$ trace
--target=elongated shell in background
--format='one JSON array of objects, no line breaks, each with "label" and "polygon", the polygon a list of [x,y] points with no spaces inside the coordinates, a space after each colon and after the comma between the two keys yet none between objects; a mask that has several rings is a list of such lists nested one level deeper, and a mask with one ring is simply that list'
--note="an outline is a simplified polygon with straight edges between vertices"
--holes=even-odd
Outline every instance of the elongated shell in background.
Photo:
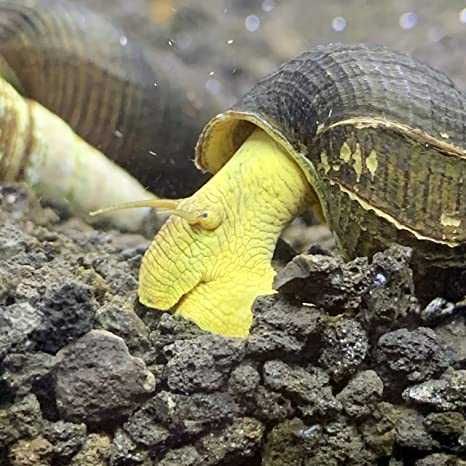
[{"label": "elongated shell in background", "polygon": [[196,85],[183,80],[182,73],[170,74],[164,50],[155,58],[149,58],[135,40],[114,26],[109,21],[79,5],[62,0],[20,0],[16,1],[0,1],[0,68],[2,75],[11,81],[24,96],[40,103],[67,122],[76,133],[128,171],[155,193],[162,196],[178,196],[188,194],[202,183],[202,179],[192,162],[192,150],[199,130],[207,114],[212,115],[217,107],[210,100],[201,107],[196,103],[202,100],[193,98],[197,91]]}]

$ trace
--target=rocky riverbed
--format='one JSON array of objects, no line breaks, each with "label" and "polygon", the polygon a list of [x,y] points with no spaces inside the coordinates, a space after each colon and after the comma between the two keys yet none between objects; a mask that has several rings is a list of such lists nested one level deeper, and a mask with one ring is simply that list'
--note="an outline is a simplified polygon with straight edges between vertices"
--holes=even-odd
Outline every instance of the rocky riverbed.
[{"label": "rocky riverbed", "polygon": [[99,231],[74,218],[62,219],[53,210],[43,207],[21,186],[0,186],[0,462],[4,466],[76,465],[249,465],[281,466],[340,465],[466,465],[466,325],[464,307],[438,299],[423,308],[417,302],[409,263],[411,251],[397,247],[375,255],[373,259],[360,258],[348,263],[318,247],[293,258],[282,245],[276,262],[282,266],[276,280],[278,294],[257,299],[251,336],[246,340],[227,339],[202,332],[189,322],[140,306],[136,296],[138,266],[149,241],[142,236]]}]

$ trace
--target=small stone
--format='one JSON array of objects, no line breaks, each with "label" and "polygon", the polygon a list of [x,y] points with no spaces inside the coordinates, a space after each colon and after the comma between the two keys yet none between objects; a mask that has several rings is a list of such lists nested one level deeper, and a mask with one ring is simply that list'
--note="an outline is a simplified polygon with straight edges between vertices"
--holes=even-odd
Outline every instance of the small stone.
[{"label": "small stone", "polygon": [[123,338],[129,349],[132,354],[140,355],[149,349],[149,330],[141,319],[137,315],[128,304],[122,300],[115,300],[106,304],[99,309],[96,314],[94,328],[106,330],[114,334]]},{"label": "small stone", "polygon": [[230,390],[233,395],[237,396],[249,396],[254,394],[260,381],[260,374],[252,365],[248,364],[242,364],[233,370],[230,376],[228,384]]},{"label": "small stone", "polygon": [[53,453],[54,461],[66,461],[79,450],[84,443],[86,438],[86,428],[85,424],[77,424],[65,422],[60,420],[60,421],[54,423],[50,422],[46,422],[43,429],[42,434],[50,443],[53,447]]},{"label": "small stone", "polygon": [[416,461],[414,466],[462,466],[459,461],[458,457],[441,453],[434,453],[436,454],[429,455],[423,458]]},{"label": "small stone", "polygon": [[268,434],[263,448],[262,461],[264,465],[283,466],[302,466],[306,457],[308,456],[308,452],[304,447],[305,442],[299,432],[303,432],[307,427],[300,418],[294,418],[283,422],[274,426]]},{"label": "small stone", "polygon": [[197,445],[197,450],[202,452],[200,465],[211,466],[228,463],[231,464],[245,464],[246,460],[258,454],[265,428],[258,420],[251,418],[245,417],[236,419],[231,424],[218,431],[212,432],[201,438]]},{"label": "small stone", "polygon": [[431,413],[426,416],[424,424],[429,433],[440,436],[444,438],[449,438],[456,439],[462,435],[466,426],[466,422],[461,412],[445,412],[443,413]]},{"label": "small stone", "polygon": [[322,369],[312,367],[308,370],[298,366],[292,366],[277,360],[272,361],[268,361],[264,364],[263,373],[264,381],[265,385],[276,391],[279,391],[284,393],[298,404],[299,409],[306,415],[310,416],[316,414],[325,415],[329,413],[341,410],[341,404],[337,401],[333,395],[328,376]]},{"label": "small stone", "polygon": [[50,466],[50,461],[53,449],[52,445],[45,439],[39,436],[31,440],[21,440],[11,447],[9,458],[12,466]]},{"label": "small stone", "polygon": [[303,350],[310,336],[318,331],[321,318],[320,312],[313,306],[297,306],[289,302],[280,295],[257,297],[253,309],[254,318],[250,335],[247,341],[247,353],[256,357],[279,357],[290,354],[296,355]]},{"label": "small stone", "polygon": [[35,336],[39,349],[43,351],[55,354],[58,350],[91,330],[97,306],[92,289],[87,285],[78,281],[66,281],[62,284],[56,284],[47,288],[43,297],[38,305],[44,316],[43,324]]},{"label": "small stone", "polygon": [[52,372],[56,363],[56,357],[47,353],[36,352],[34,353],[13,353],[7,356],[3,362],[4,373],[2,378],[7,383],[10,390],[17,396],[24,396],[33,391],[37,392],[39,387],[49,391],[49,398],[55,397],[52,393]]},{"label": "small stone", "polygon": [[162,391],[144,403],[128,420],[124,425],[125,431],[129,433],[132,440],[137,443],[144,445],[161,445],[173,435],[196,435],[210,430],[232,419],[239,414],[240,408],[229,393],[216,393],[184,395]]},{"label": "small stone", "polygon": [[437,322],[451,315],[455,312],[455,305],[440,297],[436,297],[421,311],[421,318],[424,322],[429,323]]},{"label": "small stone", "polygon": [[91,433],[87,436],[85,444],[82,448],[70,461],[70,466],[108,466],[109,462],[111,441],[110,437],[106,434]]},{"label": "small stone", "polygon": [[440,374],[448,367],[451,361],[447,353],[433,330],[429,328],[420,327],[411,331],[407,329],[400,329],[382,335],[379,339],[376,350],[376,360],[378,364],[378,371],[387,387],[393,391],[400,391],[410,383],[420,382]]},{"label": "small stone", "polygon": [[371,272],[366,258],[358,258],[346,264],[340,258],[324,255],[310,255],[302,254],[297,256],[282,269],[278,272],[274,282],[274,287],[282,294],[289,295],[302,302],[307,302],[322,307],[331,312],[357,308],[361,301],[361,297],[368,289],[370,285],[369,276]]},{"label": "small stone", "polygon": [[268,389],[261,385],[257,389],[254,402],[254,414],[257,418],[266,422],[273,422],[282,421],[293,416],[295,414],[295,410],[290,400],[281,393]]},{"label": "small stone", "polygon": [[396,443],[402,447],[425,451],[429,451],[438,445],[424,427],[424,418],[422,415],[411,409],[398,407],[398,410],[396,424]]},{"label": "small stone", "polygon": [[466,408],[466,370],[457,370],[449,369],[437,380],[430,380],[420,384],[407,388],[403,393],[403,397],[407,402],[424,405],[438,411],[458,411],[463,412]]},{"label": "small stone", "polygon": [[152,373],[148,371],[143,361],[130,355],[123,340],[109,332],[102,330],[93,330],[72,344],[57,353],[56,384],[55,389],[58,409],[63,420],[96,424],[106,422],[112,422],[132,412],[141,402],[141,398],[153,392],[155,385],[155,379]]},{"label": "small stone", "polygon": [[[409,316],[417,316],[419,312],[419,305],[415,297],[413,274],[410,265],[413,251],[409,248],[395,245],[382,252],[374,254],[371,265],[373,281],[372,286],[364,295],[363,304],[366,320],[375,328],[388,330],[393,328],[394,323]],[[384,277],[383,283],[376,278],[380,276]]]},{"label": "small stone", "polygon": [[164,348],[164,352],[168,360],[165,373],[169,388],[174,391],[186,394],[202,391],[208,392],[218,390],[225,385],[232,364],[241,360],[244,352],[244,343],[240,340],[227,339],[216,335],[209,335],[200,336],[190,340],[176,342]]},{"label": "small stone", "polygon": [[376,372],[372,370],[366,370],[358,373],[343,389],[336,397],[338,401],[342,404],[343,408],[348,415],[357,419],[369,415],[373,410],[375,404],[381,400],[384,386],[382,381],[378,376]]},{"label": "small stone", "polygon": [[369,346],[367,334],[360,324],[356,321],[351,319],[339,319],[338,321],[327,326],[324,331],[322,337],[322,348],[319,363],[325,368],[332,378],[337,382],[349,377],[355,373],[366,357]]},{"label": "small stone", "polygon": [[35,333],[40,329],[44,319],[42,312],[28,303],[24,302],[1,307],[0,318],[0,362],[8,353],[32,350],[36,345],[34,338]]},{"label": "small stone", "polygon": [[43,421],[39,403],[37,399],[34,395],[30,394],[22,399],[17,401],[11,406],[4,409],[0,409],[0,446],[6,446],[20,439],[28,438],[29,439],[39,435],[42,429]]},{"label": "small stone", "polygon": [[136,444],[126,432],[119,428],[118,427],[113,439],[110,450],[111,451],[110,458],[110,466],[119,466],[150,465],[148,452],[144,450]]},{"label": "small stone", "polygon": [[158,466],[197,466],[201,464],[201,459],[199,454],[195,448],[190,446],[177,449],[169,450],[162,460],[158,462]]}]

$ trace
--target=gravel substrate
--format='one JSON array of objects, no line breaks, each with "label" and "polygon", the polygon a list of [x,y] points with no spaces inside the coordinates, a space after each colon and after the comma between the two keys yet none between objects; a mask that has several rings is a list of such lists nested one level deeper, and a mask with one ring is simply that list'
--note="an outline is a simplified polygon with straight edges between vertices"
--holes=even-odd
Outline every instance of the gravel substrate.
[{"label": "gravel substrate", "polygon": [[269,465],[466,465],[466,318],[462,306],[438,300],[423,308],[417,303],[409,264],[410,251],[396,246],[369,259],[363,257],[347,263],[322,251],[318,254],[296,256],[282,268],[275,281],[280,293],[256,300],[254,325],[248,340],[227,339],[202,332],[189,322],[140,306],[136,300],[137,270],[148,241],[143,236],[97,231],[76,219],[61,220],[52,210],[43,208],[21,186],[0,186],[0,465],[48,465]]}]

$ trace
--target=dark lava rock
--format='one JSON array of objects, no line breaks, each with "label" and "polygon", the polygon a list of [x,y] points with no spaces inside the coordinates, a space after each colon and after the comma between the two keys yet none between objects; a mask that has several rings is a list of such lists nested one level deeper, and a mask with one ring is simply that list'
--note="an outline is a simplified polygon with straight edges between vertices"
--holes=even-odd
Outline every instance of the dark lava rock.
[{"label": "dark lava rock", "polygon": [[[42,389],[52,392],[52,372],[56,364],[56,357],[47,353],[37,352],[33,353],[13,353],[4,358],[3,365],[4,372],[0,379],[6,382],[9,390],[17,396],[24,396],[32,391],[37,394]],[[51,392],[49,396],[54,396]]]},{"label": "dark lava rock", "polygon": [[42,312],[28,303],[24,302],[5,306],[0,306],[0,362],[9,352],[18,352],[31,350],[37,345],[33,337],[41,327],[44,320],[44,316]]},{"label": "dark lava rock", "polygon": [[403,393],[403,398],[408,402],[423,405],[437,411],[458,411],[463,412],[466,408],[466,370],[455,370],[450,368],[437,380],[430,380],[420,384],[407,388]]},{"label": "dark lava rock", "polygon": [[375,464],[375,455],[365,448],[364,442],[356,426],[350,425],[340,422],[335,422],[331,423],[327,423],[323,428],[314,448],[309,452],[305,462],[305,466],[338,465],[367,466]]},{"label": "dark lava rock", "polygon": [[11,447],[9,458],[11,466],[49,466],[52,459],[53,447],[46,439],[41,436],[28,440],[21,440]]},{"label": "dark lava rock", "polygon": [[94,328],[106,330],[124,339],[130,352],[136,355],[140,355],[149,349],[149,330],[144,323],[133,310],[129,303],[121,300],[115,300],[102,306],[97,312],[95,318]]},{"label": "dark lava rock", "polygon": [[87,430],[85,424],[75,424],[62,421],[54,422],[45,422],[42,436],[49,441],[53,448],[53,455],[54,461],[66,461],[79,450],[86,440],[86,432]]},{"label": "dark lava rock", "polygon": [[122,466],[145,465],[149,466],[149,453],[137,445],[125,431],[120,428],[118,428],[114,436],[110,450],[111,452],[109,466]]},{"label": "dark lava rock", "polygon": [[252,410],[257,418],[266,422],[272,422],[282,421],[295,415],[295,409],[291,401],[284,394],[268,389],[260,384],[255,394],[254,403]]},{"label": "dark lava rock", "polygon": [[[306,431],[306,427],[301,419],[295,418],[275,425],[267,435],[262,455],[262,464],[265,466],[302,466],[304,459],[307,455],[310,449],[306,449],[302,433]],[[316,442],[313,438],[310,447],[314,446]]]},{"label": "dark lava rock", "polygon": [[336,397],[338,401],[342,404],[344,410],[350,417],[358,419],[369,415],[373,411],[375,404],[381,401],[384,386],[382,381],[378,376],[376,372],[372,370],[366,370],[358,373],[343,389]]},{"label": "dark lava rock", "polygon": [[221,464],[247,464],[247,459],[255,456],[258,448],[261,443],[265,428],[257,419],[245,417],[235,419],[232,424],[225,427],[221,430],[209,433],[196,443],[197,450],[200,452],[201,460],[200,464],[207,466],[215,466]]},{"label": "dark lava rock", "polygon": [[201,464],[201,459],[199,454],[194,447],[189,446],[177,449],[169,450],[162,460],[158,462],[158,466],[197,466]]},{"label": "dark lava rock", "polygon": [[81,282],[73,280],[47,288],[43,297],[40,303],[39,308],[44,315],[44,322],[40,330],[37,332],[35,337],[39,347],[42,351],[54,353],[69,343],[88,332],[92,328],[94,317],[97,307],[92,288]]},{"label": "dark lava rock", "polygon": [[305,346],[310,336],[318,332],[321,316],[315,307],[307,306],[297,306],[289,302],[281,296],[277,295],[263,296],[256,299],[253,309],[254,318],[250,336],[247,341],[247,353],[255,357],[262,356],[269,358],[274,357],[295,357]]},{"label": "dark lava rock", "polygon": [[214,391],[220,389],[226,382],[231,366],[242,359],[244,351],[244,343],[240,340],[228,339],[214,335],[207,334],[190,340],[176,342],[164,348],[164,352],[168,361],[165,374],[169,388],[174,391],[186,394],[193,393],[197,391]]},{"label": "dark lava rock", "polygon": [[325,368],[334,381],[339,381],[349,377],[355,373],[366,357],[369,346],[368,339],[365,331],[357,321],[350,319],[339,319],[334,322],[328,324],[325,328],[322,338],[322,348],[319,360],[320,365]]},{"label": "dark lava rock", "polygon": [[124,425],[124,429],[136,443],[149,446],[160,446],[170,437],[190,436],[209,431],[231,420],[240,413],[239,407],[230,395],[226,393],[217,393],[186,395],[176,394],[164,391],[146,401],[128,420]]},{"label": "dark lava rock", "polygon": [[441,345],[445,348],[452,362],[457,368],[466,367],[466,316],[457,315],[458,316],[443,322],[435,326],[435,332]]},{"label": "dark lava rock", "polygon": [[395,411],[397,416],[396,427],[396,442],[400,447],[411,448],[422,451],[430,451],[439,445],[427,431],[425,427],[425,419],[421,414],[411,409],[402,407],[398,407]]},{"label": "dark lava rock", "polygon": [[136,408],[147,395],[154,391],[155,379],[152,373],[147,370],[143,361],[130,355],[123,340],[109,332],[102,330],[93,330],[72,344],[57,353],[56,384],[55,390],[56,394],[57,406],[62,419],[67,420],[92,424],[111,422],[128,414]]},{"label": "dark lava rock", "polygon": [[457,442],[458,438],[462,435],[466,427],[466,422],[462,413],[458,412],[446,412],[442,413],[432,413],[426,416],[424,424],[427,431],[435,437],[443,441]]},{"label": "dark lava rock", "polygon": [[417,320],[419,312],[419,305],[414,294],[414,284],[413,273],[410,267],[412,256],[412,249],[395,245],[384,251],[374,254],[371,265],[372,271],[372,285],[364,297],[363,304],[366,314],[366,320],[371,323],[374,331],[389,330],[395,327],[406,318]]},{"label": "dark lava rock", "polygon": [[43,421],[39,403],[36,397],[31,394],[17,401],[11,406],[0,409],[0,447],[6,446],[20,439],[30,439],[38,435],[42,431]]},{"label": "dark lava rock", "polygon": [[277,273],[274,283],[274,288],[284,295],[290,295],[297,300],[314,304],[332,312],[341,312],[346,309],[355,309],[361,303],[361,295],[369,289],[371,272],[366,258],[358,258],[346,264],[341,258],[324,255],[308,255],[302,254],[296,257]]},{"label": "dark lava rock", "polygon": [[230,376],[228,384],[229,389],[232,394],[239,398],[253,396],[260,382],[260,373],[250,364],[242,364],[233,370]]},{"label": "dark lava rock", "polygon": [[317,414],[324,415],[341,410],[341,405],[333,396],[331,387],[329,384],[329,377],[321,368],[311,367],[307,370],[298,366],[292,366],[277,360],[265,362],[263,370],[263,376],[265,385],[276,391],[282,392],[288,397],[298,403],[299,409],[306,415],[312,415]]},{"label": "dark lava rock", "polygon": [[87,437],[84,445],[80,451],[69,462],[70,466],[105,466],[109,465],[111,441],[110,437],[106,434],[90,433]]},{"label": "dark lava rock", "polygon": [[375,355],[378,365],[377,369],[387,388],[393,391],[401,390],[408,384],[422,381],[440,374],[448,367],[451,361],[434,331],[430,328],[420,327],[411,331],[407,329],[400,329],[385,334],[379,338]]},{"label": "dark lava rock", "polygon": [[430,455],[416,461],[414,466],[464,466],[465,462],[459,460],[458,457],[440,453],[436,453],[431,455]]}]

